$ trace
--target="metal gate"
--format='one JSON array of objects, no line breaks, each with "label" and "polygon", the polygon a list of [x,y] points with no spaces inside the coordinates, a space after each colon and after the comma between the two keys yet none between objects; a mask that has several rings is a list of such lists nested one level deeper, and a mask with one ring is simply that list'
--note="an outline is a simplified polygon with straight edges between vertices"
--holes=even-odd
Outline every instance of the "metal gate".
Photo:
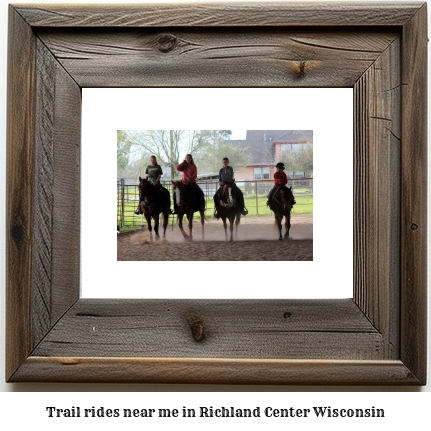
[{"label": "metal gate", "polygon": [[125,183],[124,179],[119,179],[121,180],[117,180],[117,229],[120,230],[122,229],[125,223],[124,222],[124,211],[125,189]]}]

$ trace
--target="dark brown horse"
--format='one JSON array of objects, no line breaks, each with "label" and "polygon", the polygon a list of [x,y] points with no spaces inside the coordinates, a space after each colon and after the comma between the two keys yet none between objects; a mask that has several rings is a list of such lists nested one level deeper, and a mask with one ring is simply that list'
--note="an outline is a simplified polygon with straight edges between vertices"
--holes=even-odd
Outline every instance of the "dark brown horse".
[{"label": "dark brown horse", "polygon": [[216,210],[219,215],[222,219],[225,232],[225,239],[228,240],[227,229],[227,224],[226,220],[229,219],[230,229],[230,241],[233,242],[233,228],[235,223],[235,236],[237,236],[237,230],[240,222],[241,214],[239,207],[238,209],[235,182],[233,181],[229,182],[225,182],[220,193],[220,195],[216,205]]},{"label": "dark brown horse", "polygon": [[[155,239],[160,240],[159,231],[159,217],[162,212],[163,216],[163,238],[166,238],[166,231],[169,219],[168,215],[168,211],[170,211],[170,202],[169,191],[163,187],[164,195],[161,199],[167,199],[164,205],[160,200],[160,198],[155,186],[151,182],[146,179],[139,177],[139,188],[140,206],[147,222],[150,235],[150,240],[152,240],[152,231],[151,218],[154,222]],[[169,196],[169,204],[167,203]]]},{"label": "dark brown horse", "polygon": [[283,240],[282,231],[282,223],[283,215],[285,218],[285,232],[284,239],[290,239],[289,233],[291,225],[290,222],[291,218],[292,200],[291,201],[292,195],[291,188],[284,186],[279,186],[274,192],[269,202],[270,208],[273,210],[275,218],[275,222],[279,230],[279,240]]},{"label": "dark brown horse", "polygon": [[[209,220],[205,216],[205,202],[202,203],[201,197],[194,188],[193,184],[189,185],[185,184],[180,180],[172,181],[173,189],[173,195],[175,211],[178,217],[179,227],[184,238],[192,240],[193,236],[192,230],[193,228],[193,216],[196,211],[200,213],[202,229],[202,238],[204,238],[204,224],[205,220]],[[184,231],[182,222],[184,214],[188,218],[189,235]]]}]

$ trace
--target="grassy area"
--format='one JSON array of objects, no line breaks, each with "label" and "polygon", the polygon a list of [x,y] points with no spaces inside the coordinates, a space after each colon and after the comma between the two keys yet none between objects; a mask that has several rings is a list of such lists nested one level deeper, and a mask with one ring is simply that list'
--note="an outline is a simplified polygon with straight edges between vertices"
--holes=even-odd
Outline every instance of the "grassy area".
[{"label": "grassy area", "polygon": [[[253,216],[273,216],[273,213],[266,204],[267,200],[267,195],[258,195],[256,203],[256,195],[248,195],[245,199],[245,205],[249,212],[248,217]],[[297,204],[293,207],[292,214],[313,214],[313,195],[296,195],[295,197]]]},{"label": "grassy area", "polygon": [[[121,231],[126,231],[130,229],[139,227],[141,224],[141,216],[134,214],[138,204],[138,192],[134,192],[134,188],[130,188],[128,195],[129,199],[124,201],[124,225]],[[267,200],[267,194],[258,194],[256,199],[256,195],[253,193],[248,193],[245,197],[245,205],[249,212],[247,217],[273,216],[273,213],[266,204]],[[294,189],[295,198],[297,203],[292,210],[292,215],[307,214],[313,214],[313,195],[305,193],[308,190]],[[208,219],[212,219],[214,212],[214,205],[212,197],[206,197],[207,209],[205,213]],[[197,212],[193,218],[197,220],[201,218],[198,213]],[[171,198],[171,207],[173,208],[172,196]],[[146,222],[144,218],[144,223],[146,226]],[[137,200],[132,200],[134,198]]]}]

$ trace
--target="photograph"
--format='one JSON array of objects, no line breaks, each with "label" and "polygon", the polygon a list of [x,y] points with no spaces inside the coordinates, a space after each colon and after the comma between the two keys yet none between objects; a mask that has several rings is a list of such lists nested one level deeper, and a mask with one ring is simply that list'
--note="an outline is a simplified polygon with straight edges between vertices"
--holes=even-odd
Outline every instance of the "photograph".
[{"label": "photograph", "polygon": [[[118,130],[117,138],[117,261],[138,260],[180,260],[245,261],[250,260],[313,261],[313,130]],[[285,240],[285,245],[276,242]]]}]

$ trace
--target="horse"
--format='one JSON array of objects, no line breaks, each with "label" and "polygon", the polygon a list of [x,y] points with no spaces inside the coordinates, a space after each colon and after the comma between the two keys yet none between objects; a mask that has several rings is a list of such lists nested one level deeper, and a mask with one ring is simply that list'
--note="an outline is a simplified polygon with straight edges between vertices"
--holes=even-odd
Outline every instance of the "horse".
[{"label": "horse", "polygon": [[292,239],[289,235],[291,224],[290,224],[292,205],[291,197],[292,195],[291,188],[284,186],[278,186],[278,187],[274,192],[270,200],[269,204],[274,213],[275,218],[275,222],[279,230],[279,240],[283,240],[282,231],[282,223],[283,215],[285,218],[285,232],[284,239]]},{"label": "horse", "polygon": [[222,219],[225,232],[225,239],[228,240],[227,230],[227,226],[226,219],[230,220],[229,221],[230,227],[230,242],[234,241],[233,240],[233,228],[235,223],[235,236],[237,236],[237,231],[239,223],[240,223],[241,215],[240,209],[238,208],[237,201],[235,182],[230,180],[229,182],[225,182],[220,193],[220,195],[216,205],[216,210],[219,215]]},{"label": "horse", "polygon": [[[202,229],[202,238],[204,238],[204,223],[207,219],[204,213],[205,211],[205,203],[201,206],[200,198],[194,189],[193,185],[184,184],[180,179],[175,181],[171,181],[173,186],[173,191],[174,205],[175,207],[180,229],[184,239],[193,239],[193,235],[192,231],[193,227],[193,217],[195,211],[200,213]],[[189,227],[189,235],[184,231],[182,223],[184,214],[187,218]]]},{"label": "horse", "polygon": [[140,206],[147,222],[150,235],[150,240],[152,240],[152,231],[151,218],[154,222],[155,239],[160,240],[159,231],[159,217],[161,212],[163,215],[163,238],[166,238],[166,231],[168,224],[168,212],[170,212],[170,195],[168,190],[164,188],[163,189],[165,196],[162,196],[162,199],[166,199],[166,205],[162,205],[155,186],[147,179],[139,178],[139,188]]}]

